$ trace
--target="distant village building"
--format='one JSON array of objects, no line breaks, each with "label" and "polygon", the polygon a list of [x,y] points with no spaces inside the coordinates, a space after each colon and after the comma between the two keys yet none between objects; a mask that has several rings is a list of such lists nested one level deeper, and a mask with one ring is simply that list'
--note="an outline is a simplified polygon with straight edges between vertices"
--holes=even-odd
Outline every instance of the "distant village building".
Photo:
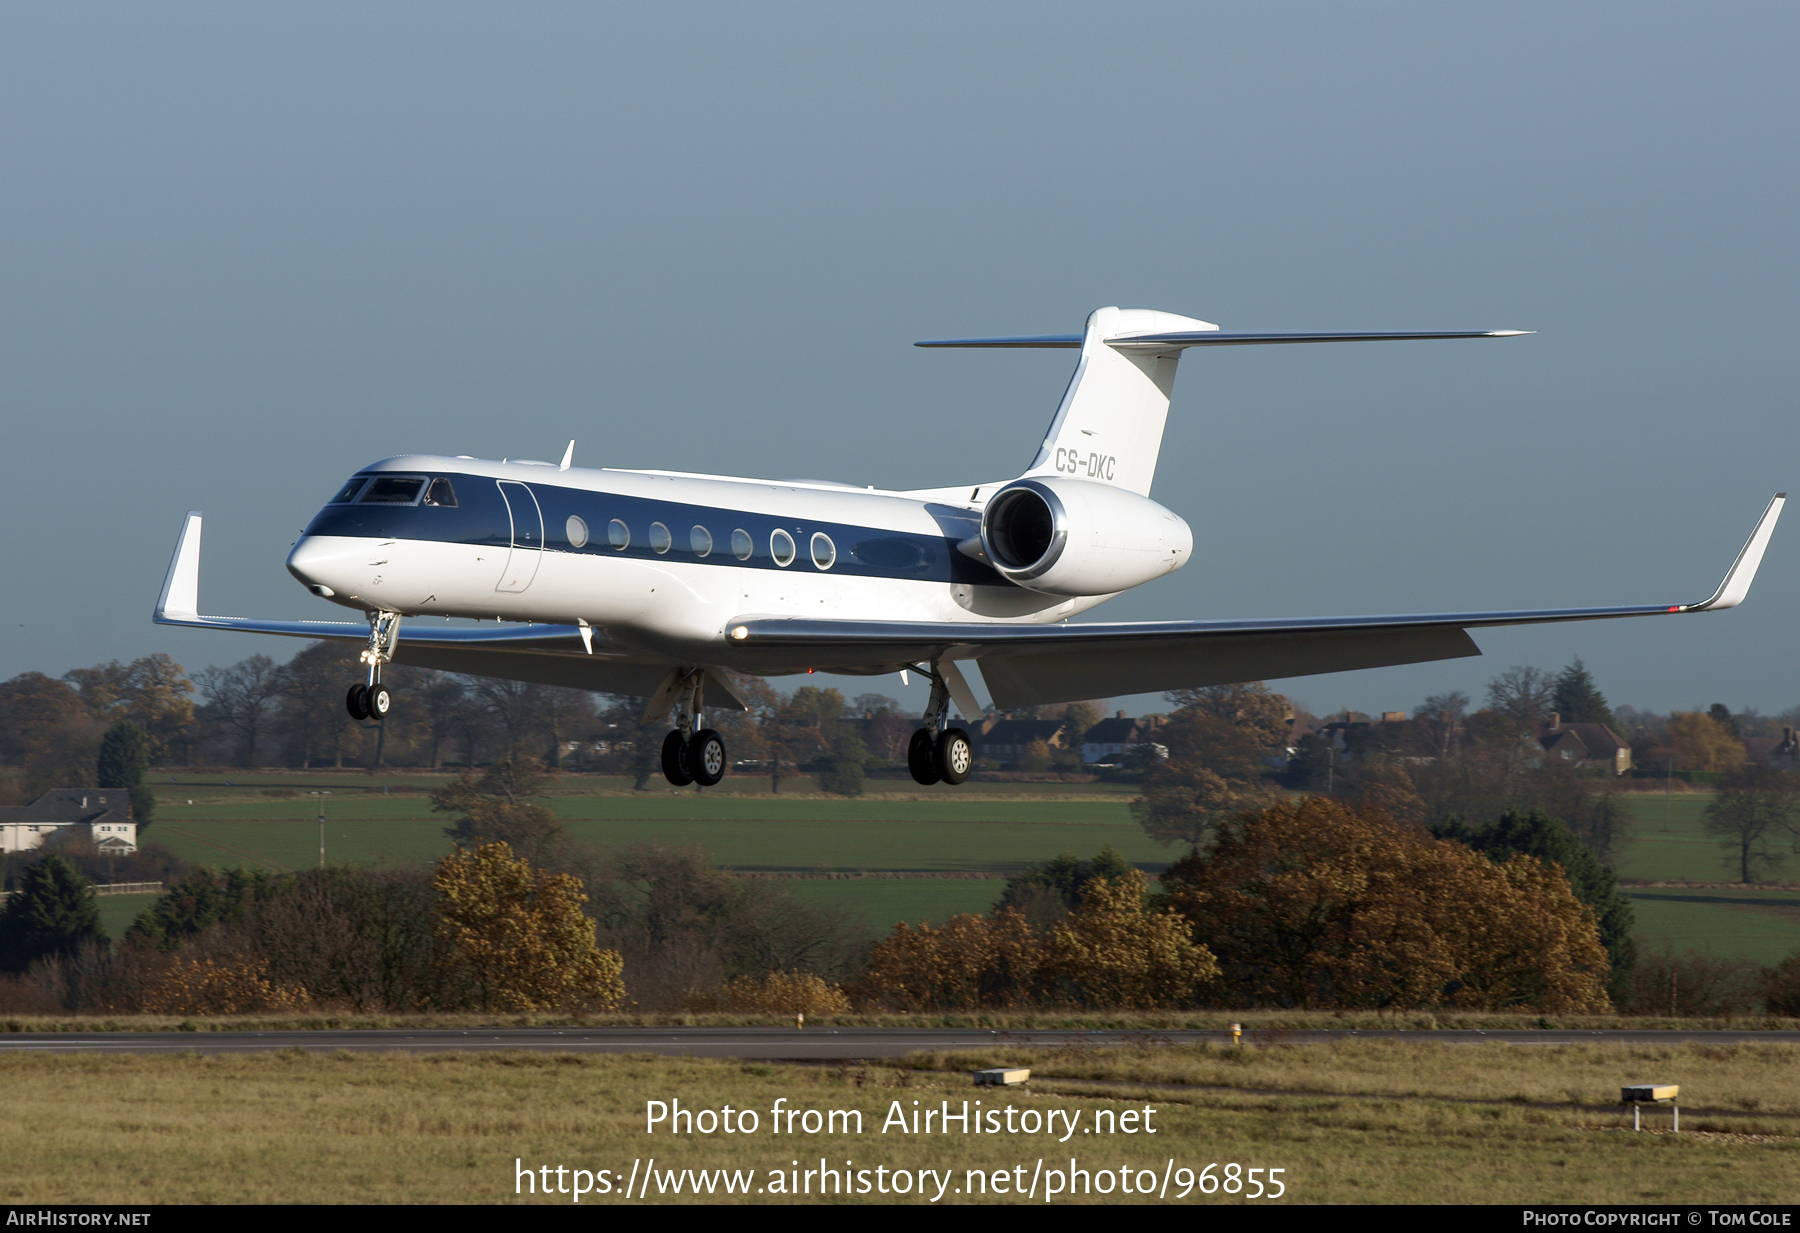
[{"label": "distant village building", "polygon": [[1148,744],[1161,751],[1159,757],[1167,758],[1167,746],[1159,746],[1152,738],[1165,720],[1165,716],[1155,715],[1131,719],[1121,709],[1114,717],[1101,720],[1084,735],[1080,749],[1081,760],[1088,765],[1119,762],[1136,746]]},{"label": "distant village building", "polygon": [[39,848],[53,835],[77,829],[86,833],[101,854],[128,855],[136,852],[136,824],[129,815],[129,790],[76,788],[51,791],[29,806],[0,808],[0,852],[19,852]]},{"label": "distant village building", "polygon": [[1573,765],[1604,766],[1616,775],[1624,775],[1633,768],[1630,746],[1608,727],[1599,723],[1562,724],[1558,714],[1552,713],[1548,722],[1540,728],[1536,736],[1537,742],[1544,751]]},{"label": "distant village building", "polygon": [[973,738],[977,748],[977,756],[996,762],[1015,762],[1024,755],[1032,742],[1043,741],[1049,748],[1062,748],[1060,732],[1063,723],[1059,720],[1009,719],[989,717],[980,724],[980,733]]}]

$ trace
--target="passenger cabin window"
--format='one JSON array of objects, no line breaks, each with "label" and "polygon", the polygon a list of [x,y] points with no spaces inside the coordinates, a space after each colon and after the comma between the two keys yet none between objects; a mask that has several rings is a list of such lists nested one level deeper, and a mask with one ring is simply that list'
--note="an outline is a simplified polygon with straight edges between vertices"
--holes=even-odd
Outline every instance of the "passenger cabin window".
[{"label": "passenger cabin window", "polygon": [[622,520],[614,518],[609,524],[608,531],[609,544],[616,550],[623,550],[629,547],[630,541],[630,533],[626,524]]},{"label": "passenger cabin window", "polygon": [[380,504],[411,505],[417,502],[426,482],[423,477],[409,476],[383,476],[373,479],[358,501],[359,504]]},{"label": "passenger cabin window", "polygon": [[704,558],[711,553],[713,546],[713,541],[710,533],[705,527],[696,525],[692,527],[690,538],[691,549],[695,556]]},{"label": "passenger cabin window", "polygon": [[351,503],[357,494],[368,480],[367,476],[358,476],[351,479],[327,504]]},{"label": "passenger cabin window", "polygon": [[672,545],[672,537],[667,527],[660,522],[653,522],[649,529],[649,543],[653,550],[659,554],[667,553]]},{"label": "passenger cabin window", "polygon": [[790,534],[781,528],[771,533],[770,546],[771,555],[778,566],[785,567],[791,564],[796,554],[795,542]]},{"label": "passenger cabin window", "polygon": [[753,542],[748,532],[740,528],[733,531],[731,539],[732,553],[740,560],[748,560],[753,553]]},{"label": "passenger cabin window", "polygon": [[811,553],[815,566],[821,570],[828,570],[835,563],[836,551],[834,543],[828,535],[822,532],[813,534],[811,541]]},{"label": "passenger cabin window", "polygon": [[440,477],[432,481],[423,502],[426,506],[457,507],[457,502],[450,480]]}]

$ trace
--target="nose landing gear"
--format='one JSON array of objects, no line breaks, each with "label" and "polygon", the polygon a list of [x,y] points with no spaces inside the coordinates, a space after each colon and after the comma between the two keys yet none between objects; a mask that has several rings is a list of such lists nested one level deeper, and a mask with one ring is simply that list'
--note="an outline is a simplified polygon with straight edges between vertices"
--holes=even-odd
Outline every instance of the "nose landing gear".
[{"label": "nose landing gear", "polygon": [[369,644],[359,657],[368,667],[368,682],[351,686],[346,696],[346,709],[353,719],[360,721],[372,718],[383,720],[391,710],[393,702],[391,691],[381,683],[381,667],[392,660],[401,618],[398,612],[370,610],[366,615],[370,625]]}]

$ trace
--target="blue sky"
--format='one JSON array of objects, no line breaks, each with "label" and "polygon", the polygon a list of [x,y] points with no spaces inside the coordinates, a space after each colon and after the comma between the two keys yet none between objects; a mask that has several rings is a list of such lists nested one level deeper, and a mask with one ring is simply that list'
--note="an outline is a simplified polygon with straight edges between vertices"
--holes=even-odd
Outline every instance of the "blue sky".
[{"label": "blue sky", "polygon": [[[1068,352],[924,352],[915,338],[1074,330],[1100,304],[1163,309],[1246,330],[1529,328],[1531,338],[1461,343],[1218,349],[1184,358],[1154,494],[1195,528],[1193,564],[1100,609],[1095,618],[1168,619],[1693,601],[1710,593],[1772,491],[1795,487],[1794,276],[1796,8],[1777,5],[555,5],[13,5],[0,9],[0,415],[0,502],[8,523],[0,678],[164,651],[194,670],[287,644],[151,626],[148,617],[184,510],[207,513],[204,609],[267,616],[330,615],[281,568],[294,534],[350,471],[404,451],[551,457],[573,436],[581,463],[834,478],[892,488],[996,479],[1026,464],[1069,374]],[[1784,708],[1800,703],[1790,632],[1800,590],[1800,524],[1780,528],[1749,603],[1731,614],[1480,633],[1485,658],[1278,684],[1315,708],[1399,709],[1523,662],[1555,669],[1579,654],[1615,704]]]}]

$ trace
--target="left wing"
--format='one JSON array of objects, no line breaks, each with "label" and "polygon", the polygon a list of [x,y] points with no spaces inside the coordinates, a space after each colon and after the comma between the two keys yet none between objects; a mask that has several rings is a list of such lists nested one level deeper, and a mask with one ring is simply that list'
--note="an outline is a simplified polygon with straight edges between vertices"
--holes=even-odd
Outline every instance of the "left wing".
[{"label": "left wing", "polygon": [[1785,492],[1773,498],[1718,589],[1706,600],[1691,604],[1353,617],[1029,626],[1012,624],[857,622],[772,618],[745,618],[727,627],[733,646],[771,651],[785,659],[810,650],[819,670],[868,671],[871,661],[900,665],[937,659],[978,660],[995,705],[1002,708],[1370,668],[1477,655],[1481,653],[1467,631],[1474,628],[1712,611],[1736,606],[1746,597],[1785,501]]}]

